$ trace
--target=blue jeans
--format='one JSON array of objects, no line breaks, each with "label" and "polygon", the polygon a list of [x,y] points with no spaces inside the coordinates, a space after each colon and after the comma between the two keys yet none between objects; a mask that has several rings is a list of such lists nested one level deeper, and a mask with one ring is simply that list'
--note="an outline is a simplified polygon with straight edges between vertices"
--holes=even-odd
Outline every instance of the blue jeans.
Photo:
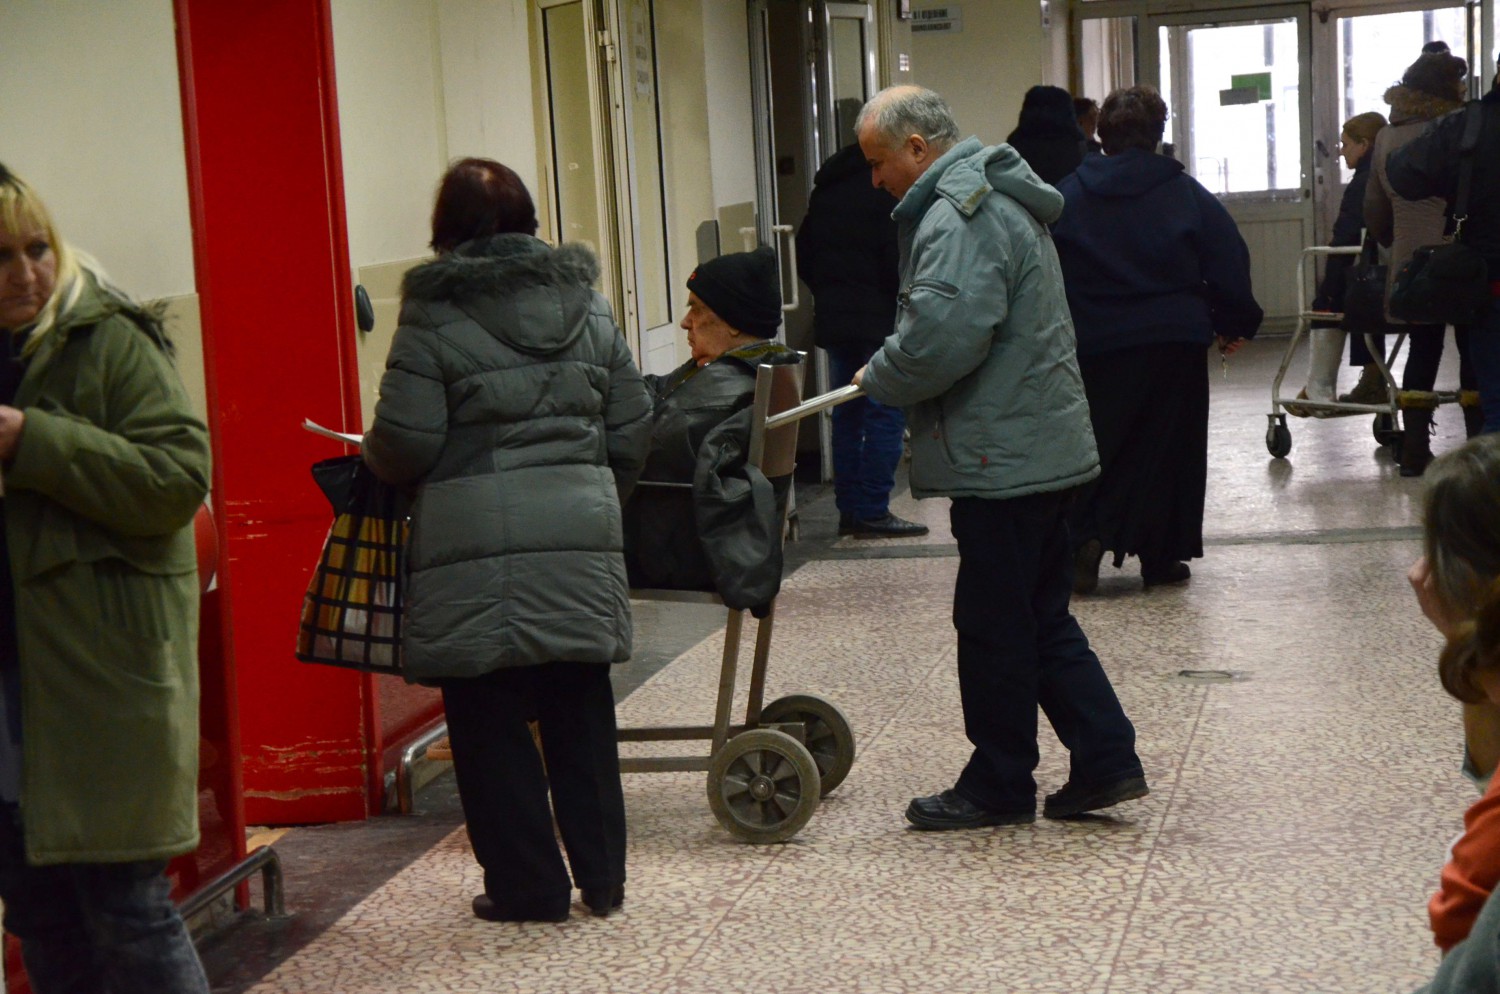
[{"label": "blue jeans", "polygon": [[209,985],[185,924],[171,899],[165,861],[71,864],[28,866],[16,806],[0,804],[0,899],[4,904],[4,928],[20,939],[26,971],[35,994],[209,994]]},{"label": "blue jeans", "polygon": [[[836,506],[841,514],[867,521],[880,519],[888,513],[888,502],[903,449],[904,415],[900,408],[885,405],[865,397],[836,406],[832,412],[832,445]],[[830,389],[848,385],[857,370],[866,364],[880,345],[835,346],[827,349],[830,366]]]},{"label": "blue jeans", "polygon": [[1071,494],[1054,492],[1008,499],[954,498],[949,515],[960,558],[952,615],[958,638],[958,674],[966,734],[975,748],[954,789],[973,803],[992,811],[1034,811],[1036,788],[1033,772],[1038,762],[1038,707],[1070,754],[1070,783],[1099,786],[1142,773],[1134,730],[1084,632],[1069,610],[1073,563],[1066,515]]},{"label": "blue jeans", "polygon": [[1500,297],[1492,301],[1488,314],[1478,322],[1471,326],[1468,338],[1470,359],[1473,366],[1484,414],[1484,433],[1500,432]]}]

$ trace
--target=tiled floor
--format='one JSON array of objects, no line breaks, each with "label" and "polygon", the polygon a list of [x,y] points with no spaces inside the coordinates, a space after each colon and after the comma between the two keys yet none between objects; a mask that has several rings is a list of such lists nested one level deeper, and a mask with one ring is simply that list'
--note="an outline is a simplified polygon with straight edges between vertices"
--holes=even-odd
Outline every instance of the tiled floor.
[{"label": "tiled floor", "polygon": [[[632,848],[625,913],[594,920],[579,905],[566,925],[486,925],[467,911],[481,880],[460,827],[430,847],[289,957],[271,956],[260,982],[215,987],[260,992],[704,992],[1040,992],[1118,994],[1405,991],[1417,986],[1438,962],[1425,924],[1425,899],[1473,789],[1458,776],[1459,719],[1433,673],[1438,639],[1419,617],[1403,579],[1415,551],[1419,481],[1402,480],[1374,448],[1367,418],[1294,423],[1291,461],[1270,461],[1264,447],[1265,407],[1280,343],[1262,343],[1235,358],[1227,384],[1215,375],[1207,553],[1187,586],[1141,592],[1134,565],[1106,570],[1098,594],[1074,603],[1135,723],[1153,794],[1096,820],[952,833],[908,832],[900,815],[910,797],[948,786],[968,751],[960,726],[949,611],[955,567],[944,502],[897,501],[896,511],[931,523],[934,534],[919,542],[834,541],[827,497],[804,503],[802,545],[779,602],[770,692],[811,691],[841,706],[860,743],[854,771],[790,844],[762,847],[736,843],[710,815],[701,773],[626,777]],[[706,722],[722,643],[713,632],[644,681],[620,705],[621,722]],[[1045,792],[1064,780],[1066,756],[1045,732],[1038,780]],[[1437,449],[1456,444],[1459,417],[1443,411]],[[1229,670],[1222,683],[1182,677],[1181,670]],[[298,909],[299,879],[287,879],[288,904]],[[358,833],[351,834],[348,859],[359,859]]]}]

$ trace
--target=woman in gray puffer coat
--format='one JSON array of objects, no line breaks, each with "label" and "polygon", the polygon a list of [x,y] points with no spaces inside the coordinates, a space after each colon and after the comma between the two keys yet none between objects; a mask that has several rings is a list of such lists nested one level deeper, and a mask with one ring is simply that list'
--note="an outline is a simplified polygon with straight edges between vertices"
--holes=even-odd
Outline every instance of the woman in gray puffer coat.
[{"label": "woman in gray puffer coat", "polygon": [[[481,919],[562,921],[568,917],[575,883],[592,913],[604,916],[623,902],[625,823],[609,665],[629,658],[632,632],[622,545],[620,505],[642,468],[651,429],[651,402],[606,302],[592,287],[599,269],[589,249],[573,244],[554,250],[534,237],[537,223],[531,197],[513,170],[490,160],[465,158],[450,168],[438,191],[432,223],[436,259],[409,272],[403,287],[403,305],[363,458],[378,477],[414,488],[405,622],[406,676],[442,687],[460,797],[476,859],[484,869],[485,891],[473,899],[473,913]],[[567,851],[573,884],[554,840],[554,813]],[[537,720],[546,768],[527,729],[530,719]]]}]

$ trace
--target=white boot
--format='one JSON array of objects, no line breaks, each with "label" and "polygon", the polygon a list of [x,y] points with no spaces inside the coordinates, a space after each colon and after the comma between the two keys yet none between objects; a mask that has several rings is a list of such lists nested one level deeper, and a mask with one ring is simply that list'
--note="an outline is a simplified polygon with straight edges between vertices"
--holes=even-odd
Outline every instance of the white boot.
[{"label": "white boot", "polygon": [[1335,401],[1338,369],[1342,360],[1346,333],[1340,328],[1314,328],[1309,333],[1310,351],[1308,379],[1305,391],[1307,399],[1318,401]]}]

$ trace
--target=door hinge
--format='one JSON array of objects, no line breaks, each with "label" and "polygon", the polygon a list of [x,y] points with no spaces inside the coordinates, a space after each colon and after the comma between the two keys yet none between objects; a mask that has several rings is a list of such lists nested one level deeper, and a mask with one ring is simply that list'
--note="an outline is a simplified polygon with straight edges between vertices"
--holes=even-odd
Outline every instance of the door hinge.
[{"label": "door hinge", "polygon": [[607,62],[613,64],[618,61],[616,47],[607,29],[601,29],[596,32],[596,38],[598,47],[603,50]]}]

